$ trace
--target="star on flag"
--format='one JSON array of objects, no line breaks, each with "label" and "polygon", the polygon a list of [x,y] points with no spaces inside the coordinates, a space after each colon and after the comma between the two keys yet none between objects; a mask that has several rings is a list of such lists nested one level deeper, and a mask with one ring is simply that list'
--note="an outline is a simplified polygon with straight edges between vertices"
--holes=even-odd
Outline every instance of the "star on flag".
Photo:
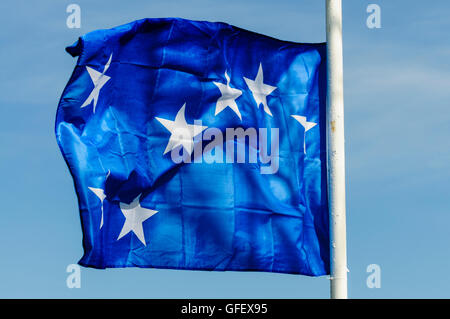
[{"label": "star on flag", "polygon": [[257,75],[255,79],[253,80],[244,77],[245,82],[251,91],[258,108],[262,104],[265,112],[271,116],[273,116],[268,106],[267,101],[267,96],[271,94],[277,87],[269,85],[264,83],[264,79],[262,63],[260,63]]},{"label": "star on flag", "polygon": [[95,113],[96,106],[101,88],[109,81],[111,77],[107,76],[105,74],[109,67],[112,59],[112,54],[111,54],[108,61],[104,67],[103,71],[100,72],[88,66],[86,68],[92,81],[94,85],[94,89],[91,92],[88,97],[81,106],[81,109],[89,105],[93,102],[93,113]]},{"label": "star on flag", "polygon": [[156,118],[171,134],[169,141],[163,154],[165,154],[180,145],[182,145],[186,151],[190,154],[192,153],[194,147],[194,143],[193,139],[204,130],[208,127],[207,126],[195,125],[187,123],[185,117],[185,110],[186,102],[180,109],[177,114],[174,121],[169,120],[157,117]]},{"label": "star on flag", "polygon": [[225,77],[227,81],[226,85],[222,83],[218,82],[213,82],[219,89],[221,93],[221,97],[217,100],[216,104],[215,115],[217,115],[221,112],[228,107],[234,111],[242,122],[242,117],[237,104],[235,100],[242,95],[242,91],[238,89],[230,87],[230,78],[225,70]]},{"label": "star on flag", "polygon": [[306,117],[304,116],[295,115],[291,115],[294,119],[298,121],[304,128],[303,142],[304,146],[304,152],[306,155],[306,132],[317,125],[317,123],[313,122],[308,122]]},{"label": "star on flag", "polygon": [[[100,188],[91,187],[87,187],[100,199],[101,203],[101,216],[100,229],[102,228],[103,224],[104,215],[103,208],[104,198],[105,200],[106,196],[104,189]],[[108,178],[110,174],[110,173],[109,169],[108,172],[106,176],[105,183]]]},{"label": "star on flag", "polygon": [[129,204],[124,203],[120,202],[120,208],[125,218],[125,221],[121,231],[117,239],[118,240],[126,235],[132,231],[145,246],[146,244],[143,227],[143,222],[158,212],[158,211],[142,207],[139,199],[141,195],[139,195]]}]

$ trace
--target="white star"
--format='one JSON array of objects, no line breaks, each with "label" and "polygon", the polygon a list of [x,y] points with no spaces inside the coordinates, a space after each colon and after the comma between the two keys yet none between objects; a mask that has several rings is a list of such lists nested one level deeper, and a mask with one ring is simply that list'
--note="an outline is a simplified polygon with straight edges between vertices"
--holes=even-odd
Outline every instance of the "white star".
[{"label": "white star", "polygon": [[101,73],[95,70],[90,67],[86,66],[86,68],[89,74],[94,85],[94,88],[88,97],[85,101],[81,106],[81,108],[83,108],[89,105],[93,100],[93,113],[95,113],[95,110],[101,88],[110,80],[110,77],[106,75],[105,74],[109,67],[112,59],[112,54],[111,54],[108,61],[105,66],[103,72]]},{"label": "white star", "polygon": [[230,87],[230,78],[225,70],[225,77],[227,81],[226,85],[222,83],[217,82],[213,82],[219,89],[221,93],[221,97],[217,100],[216,105],[215,115],[216,115],[223,111],[225,108],[230,107],[238,116],[242,122],[242,117],[235,100],[242,95],[242,91],[234,88]]},{"label": "white star", "polygon": [[318,124],[313,122],[308,122],[306,117],[304,116],[294,115],[290,115],[299,122],[304,128],[304,152],[306,155],[306,132],[310,130],[312,128]]},{"label": "white star", "polygon": [[88,187],[101,201],[101,213],[102,211],[101,217],[100,228],[102,228],[103,224],[103,202],[106,197],[106,196],[103,189],[98,188]]},{"label": "white star", "polygon": [[267,96],[271,94],[278,87],[268,85],[263,83],[263,70],[261,62],[259,68],[255,81],[244,77],[245,82],[251,91],[256,102],[258,109],[260,104],[263,104],[264,111],[271,116],[273,116],[267,104]]},{"label": "white star", "polygon": [[128,204],[120,202],[120,208],[122,212],[125,217],[125,221],[121,231],[117,239],[118,240],[120,239],[131,231],[133,232],[144,245],[146,245],[146,243],[142,224],[146,220],[158,212],[158,211],[153,210],[145,208],[140,205],[139,196],[134,199],[132,203]]},{"label": "white star", "polygon": [[[100,229],[102,228],[103,224],[103,202],[106,197],[106,196],[103,189],[100,188],[88,187],[101,201],[101,216]],[[108,172],[106,176],[106,179],[109,177],[110,173],[109,169]],[[105,181],[106,184],[106,180]]]},{"label": "white star", "polygon": [[188,124],[185,119],[185,103],[178,112],[174,121],[169,120],[155,117],[171,134],[169,141],[163,154],[165,154],[180,145],[184,147],[189,154],[191,154],[193,150],[194,145],[193,138],[207,128],[207,126],[196,125]]}]

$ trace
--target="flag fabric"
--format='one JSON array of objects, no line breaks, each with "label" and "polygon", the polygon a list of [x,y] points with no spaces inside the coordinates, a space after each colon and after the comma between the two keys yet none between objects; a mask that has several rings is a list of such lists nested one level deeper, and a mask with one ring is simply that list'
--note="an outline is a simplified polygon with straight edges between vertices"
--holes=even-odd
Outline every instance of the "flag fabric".
[{"label": "flag fabric", "polygon": [[97,268],[134,267],[181,269],[279,272],[315,276],[329,274],[329,242],[326,161],[325,109],[326,99],[326,51],[324,43],[306,44],[282,41],[222,23],[193,21],[175,18],[140,20],[111,29],[94,31],[85,35],[65,50],[79,59],[59,102],[55,127],[57,141],[74,180],[82,225],[84,254],[79,263],[84,266]]}]

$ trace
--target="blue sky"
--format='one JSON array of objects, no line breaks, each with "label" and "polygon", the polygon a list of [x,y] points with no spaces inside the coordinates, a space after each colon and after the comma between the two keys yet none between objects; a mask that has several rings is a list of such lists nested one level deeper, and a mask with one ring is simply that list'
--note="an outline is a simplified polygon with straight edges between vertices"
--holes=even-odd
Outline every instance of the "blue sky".
[{"label": "blue sky", "polygon": [[[82,289],[66,288],[66,265],[77,262],[82,255],[81,230],[76,198],[71,177],[57,146],[53,129],[58,100],[76,62],[63,50],[80,36],[95,29],[112,27],[145,17],[180,17],[199,20],[220,21],[285,40],[304,42],[325,42],[324,1],[313,0],[245,1],[230,0],[225,2],[201,0],[179,1],[43,1],[1,0],[0,5],[0,195],[2,215],[0,222],[0,297],[35,298],[329,298],[329,282],[326,277],[312,278],[302,276],[261,273],[210,272],[145,269],[82,270]],[[450,259],[450,64],[450,43],[448,39],[450,4],[445,0],[429,2],[344,0],[345,125],[346,133],[349,296],[355,298],[448,298]],[[366,6],[376,2],[382,9],[382,29],[366,28]],[[71,3],[79,4],[82,11],[81,29],[66,28],[66,6]],[[368,264],[378,264],[381,268],[381,289],[369,289],[366,285]]]}]

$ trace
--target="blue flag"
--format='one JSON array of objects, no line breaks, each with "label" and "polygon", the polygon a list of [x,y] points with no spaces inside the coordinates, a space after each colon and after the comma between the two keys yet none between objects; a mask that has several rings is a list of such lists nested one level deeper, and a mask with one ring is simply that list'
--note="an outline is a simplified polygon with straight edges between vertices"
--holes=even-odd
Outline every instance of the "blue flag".
[{"label": "blue flag", "polygon": [[282,41],[222,23],[200,22],[174,18],[140,20],[108,30],[99,30],[87,34],[65,50],[79,59],[59,102],[55,128],[57,140],[74,180],[82,222],[84,254],[79,263],[84,266],[99,268],[122,267],[281,272],[314,276],[329,274],[329,243],[325,139],[326,59],[325,44],[304,44]]}]

